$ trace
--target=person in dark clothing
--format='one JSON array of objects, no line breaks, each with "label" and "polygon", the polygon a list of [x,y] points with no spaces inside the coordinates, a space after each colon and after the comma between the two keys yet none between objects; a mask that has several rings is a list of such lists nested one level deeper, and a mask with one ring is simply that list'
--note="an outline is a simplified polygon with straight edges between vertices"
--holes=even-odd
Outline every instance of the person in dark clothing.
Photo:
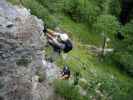
[{"label": "person in dark clothing", "polygon": [[67,53],[72,50],[73,46],[71,41],[66,33],[59,31],[56,32],[52,30],[48,29],[47,30],[47,37],[48,43],[53,49],[53,54],[51,56],[51,60],[52,58],[54,62],[58,57],[59,57],[62,52],[65,53]]},{"label": "person in dark clothing", "polygon": [[59,79],[65,79],[66,80],[70,78],[70,70],[68,66],[66,65],[65,65],[61,73],[61,78]]},{"label": "person in dark clothing", "polygon": [[51,30],[47,30],[48,32],[48,36],[47,34],[48,38],[48,41],[51,46],[52,46],[54,51],[60,53],[61,53],[62,50],[64,53],[68,53],[71,49],[72,50],[73,47],[71,42],[67,34],[65,33],[59,32],[55,32]]}]

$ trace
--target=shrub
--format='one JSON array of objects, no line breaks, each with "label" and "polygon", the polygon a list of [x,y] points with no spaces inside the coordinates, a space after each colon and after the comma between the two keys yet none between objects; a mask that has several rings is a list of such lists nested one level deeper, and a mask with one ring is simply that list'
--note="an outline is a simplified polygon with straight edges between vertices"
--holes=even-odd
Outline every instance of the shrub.
[{"label": "shrub", "polygon": [[133,92],[132,91],[133,87],[132,84],[129,83],[129,84],[119,80],[114,77],[110,78],[112,77],[102,76],[95,76],[97,77],[92,77],[94,78],[90,80],[88,89],[89,95],[91,98],[101,100],[131,100]]},{"label": "shrub", "polygon": [[65,98],[65,100],[85,100],[84,97],[80,96],[78,88],[74,87],[73,85],[68,82],[70,81],[64,80],[57,80],[53,83],[55,83],[55,92]]}]

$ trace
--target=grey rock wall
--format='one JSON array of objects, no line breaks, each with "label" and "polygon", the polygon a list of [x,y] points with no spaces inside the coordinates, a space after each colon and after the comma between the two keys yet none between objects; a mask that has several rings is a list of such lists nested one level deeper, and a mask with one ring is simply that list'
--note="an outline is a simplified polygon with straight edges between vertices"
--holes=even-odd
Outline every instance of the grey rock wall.
[{"label": "grey rock wall", "polygon": [[45,76],[45,72],[44,67],[42,63],[42,59],[44,59],[42,51],[45,44],[45,38],[43,35],[43,22],[35,16],[34,16],[30,14],[30,10],[27,10],[26,8],[19,6],[13,6],[5,1],[6,0],[0,0],[0,100],[49,100],[53,94],[53,88],[49,86],[47,82],[42,84],[38,82],[38,77],[37,75],[38,71],[42,71],[43,75],[44,76]]}]

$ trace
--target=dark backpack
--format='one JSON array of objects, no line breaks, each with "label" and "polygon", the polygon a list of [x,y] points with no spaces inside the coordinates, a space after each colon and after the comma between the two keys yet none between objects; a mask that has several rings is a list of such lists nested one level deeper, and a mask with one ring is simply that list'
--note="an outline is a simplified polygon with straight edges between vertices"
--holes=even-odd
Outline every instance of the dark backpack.
[{"label": "dark backpack", "polygon": [[68,40],[64,42],[65,46],[64,50],[63,48],[64,53],[68,53],[71,49],[72,51],[73,46],[70,40]]}]

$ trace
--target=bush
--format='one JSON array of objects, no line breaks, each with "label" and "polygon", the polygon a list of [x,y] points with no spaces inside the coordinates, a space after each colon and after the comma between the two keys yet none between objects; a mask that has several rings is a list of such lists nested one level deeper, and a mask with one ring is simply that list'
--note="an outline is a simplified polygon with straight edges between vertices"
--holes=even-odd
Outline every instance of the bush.
[{"label": "bush", "polygon": [[92,77],[94,78],[90,80],[88,90],[90,98],[91,96],[93,99],[100,100],[131,100],[133,92],[132,93],[133,86],[130,84],[128,84],[115,78],[115,77],[113,78],[105,76],[98,76],[96,77]]},{"label": "bush", "polygon": [[132,61],[133,57],[130,53],[126,52],[117,52],[114,54],[114,58],[116,62],[116,63],[120,68],[121,69],[124,71],[126,71],[129,75],[133,76],[133,62]]},{"label": "bush", "polygon": [[65,100],[85,100],[84,97],[82,97],[79,93],[79,92],[78,88],[74,87],[72,83],[71,85],[68,80],[64,81],[66,80],[57,80],[53,83],[55,83],[55,92],[61,96],[65,98]]}]

